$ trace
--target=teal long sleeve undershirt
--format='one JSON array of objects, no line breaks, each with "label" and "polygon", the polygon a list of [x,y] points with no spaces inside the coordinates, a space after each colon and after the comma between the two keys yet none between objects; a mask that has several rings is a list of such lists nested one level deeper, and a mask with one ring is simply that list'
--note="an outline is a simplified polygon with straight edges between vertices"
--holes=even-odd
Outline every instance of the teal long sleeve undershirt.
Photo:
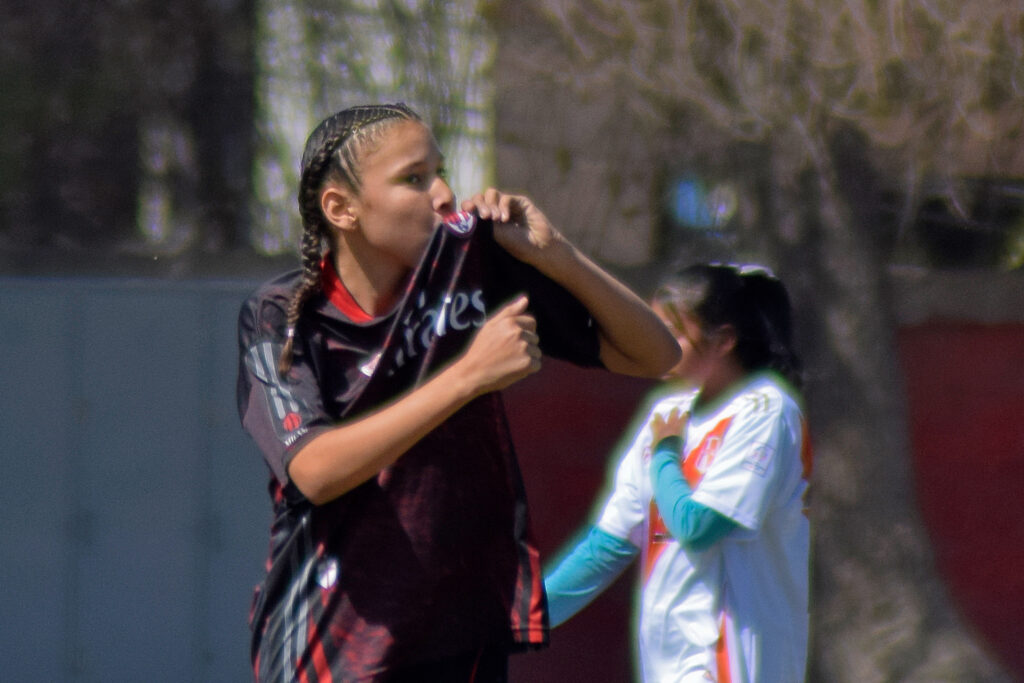
[{"label": "teal long sleeve undershirt", "polygon": [[663,520],[670,534],[689,549],[699,551],[706,550],[724,537],[737,526],[736,522],[712,509],[692,499],[692,490],[684,478],[679,462],[683,441],[681,437],[672,436],[661,440],[655,447],[650,468],[654,497]]},{"label": "teal long sleeve undershirt", "polygon": [[[628,541],[593,526],[587,535],[545,578],[551,626],[558,626],[580,611],[609,586],[632,562],[640,550]],[[650,468],[655,500],[667,528],[674,538],[693,550],[704,550],[723,538],[738,525],[734,521],[691,499],[692,491],[682,475],[678,460],[683,444],[681,437],[668,437],[657,444]]]},{"label": "teal long sleeve undershirt", "polygon": [[583,540],[545,578],[545,589],[547,594],[551,627],[558,626],[580,611],[602,592],[628,567],[639,552],[638,548],[629,542],[606,532],[594,526]]}]

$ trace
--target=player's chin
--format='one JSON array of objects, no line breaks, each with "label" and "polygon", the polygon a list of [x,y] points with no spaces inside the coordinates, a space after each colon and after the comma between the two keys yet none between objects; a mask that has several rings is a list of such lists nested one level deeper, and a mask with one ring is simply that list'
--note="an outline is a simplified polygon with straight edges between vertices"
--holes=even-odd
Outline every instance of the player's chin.
[{"label": "player's chin", "polygon": [[432,236],[436,227],[428,233],[416,236],[416,238],[411,240],[407,247],[408,261],[414,265],[418,263],[426,250]]}]

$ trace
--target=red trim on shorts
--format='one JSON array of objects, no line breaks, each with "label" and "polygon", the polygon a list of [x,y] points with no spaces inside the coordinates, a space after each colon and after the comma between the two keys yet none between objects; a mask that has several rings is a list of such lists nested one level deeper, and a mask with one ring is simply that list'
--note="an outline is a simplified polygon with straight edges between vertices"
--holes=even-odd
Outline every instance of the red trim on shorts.
[{"label": "red trim on shorts", "polygon": [[330,251],[321,262],[321,285],[325,294],[334,305],[347,317],[354,323],[365,323],[373,320],[373,316],[364,311],[354,299],[341,280],[336,271]]}]

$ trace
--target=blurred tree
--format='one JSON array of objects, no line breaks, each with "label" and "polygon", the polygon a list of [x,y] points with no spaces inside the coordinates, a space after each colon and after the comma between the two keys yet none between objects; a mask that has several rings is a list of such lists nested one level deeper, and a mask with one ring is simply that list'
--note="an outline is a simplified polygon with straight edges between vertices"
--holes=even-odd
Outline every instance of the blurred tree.
[{"label": "blurred tree", "polygon": [[151,2],[113,2],[66,6],[55,3],[5,3],[0,13],[4,34],[0,72],[5,87],[0,116],[5,132],[0,147],[0,234],[6,247],[100,255],[106,252],[172,253],[190,249],[217,250],[245,243],[252,125],[252,0],[207,1],[180,5]]},{"label": "blurred tree", "polygon": [[431,124],[449,158],[455,189],[474,192],[491,175],[493,113],[488,75],[495,41],[477,12],[481,1],[369,0],[216,0],[171,4],[144,2],[104,2],[69,9],[54,3],[6,3],[0,10],[5,39],[0,47],[0,73],[5,95],[0,102],[0,124],[8,132],[0,142],[0,246],[15,256],[66,253],[75,261],[109,261],[107,254],[182,256],[253,249],[269,256],[297,249],[296,171],[306,133],[327,113],[361,101],[405,100],[419,110]]},{"label": "blurred tree", "polygon": [[[519,74],[519,82],[546,82],[573,102],[576,124],[591,129],[589,156],[605,156],[627,170],[640,158],[654,162],[665,179],[686,170],[735,183],[724,204],[729,225],[703,241],[684,240],[679,232],[664,235],[656,244],[657,258],[749,257],[772,264],[793,289],[809,374],[807,390],[817,452],[812,509],[815,528],[812,681],[1003,681],[1000,668],[960,622],[936,573],[927,536],[915,508],[905,409],[896,352],[888,269],[894,262],[920,262],[914,229],[921,206],[936,200],[954,216],[965,204],[961,176],[1021,173],[1020,137],[1024,120],[1024,3],[1019,0],[676,0],[532,0],[527,3],[503,3],[498,21],[509,38],[499,56],[504,73]],[[572,149],[555,158],[556,165],[572,166]],[[623,154],[622,138],[642,147]],[[591,105],[602,98],[615,104],[603,110]]]},{"label": "blurred tree", "polygon": [[370,102],[405,101],[427,119],[447,156],[455,191],[463,193],[477,190],[491,173],[492,127],[491,92],[488,78],[495,40],[478,13],[480,0],[445,2],[437,0],[286,0],[279,2],[264,1],[260,7],[257,92],[259,107],[252,246],[267,255],[296,250],[301,227],[294,204],[298,165],[306,135],[323,117],[348,106]]}]

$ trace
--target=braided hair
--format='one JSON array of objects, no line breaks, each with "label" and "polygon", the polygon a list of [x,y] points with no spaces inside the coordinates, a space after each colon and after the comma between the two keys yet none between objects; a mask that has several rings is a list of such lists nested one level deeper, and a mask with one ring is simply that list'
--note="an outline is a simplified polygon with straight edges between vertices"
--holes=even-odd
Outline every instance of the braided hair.
[{"label": "braided hair", "polygon": [[660,304],[681,307],[694,315],[704,329],[709,331],[724,325],[732,326],[736,331],[737,341],[735,353],[740,365],[747,371],[766,369],[776,371],[793,386],[799,388],[802,384],[802,365],[792,346],[792,317],[790,299],[784,284],[767,269],[759,266],[740,266],[729,264],[712,263],[690,265],[675,273],[655,292],[654,301]]},{"label": "braided hair", "polygon": [[377,141],[385,127],[401,121],[422,121],[420,116],[403,103],[355,106],[336,113],[322,121],[308,137],[302,157],[298,198],[299,210],[303,226],[301,246],[302,275],[289,301],[286,313],[287,337],[278,362],[280,374],[286,374],[291,366],[296,329],[303,305],[320,285],[323,246],[330,234],[330,229],[321,209],[320,200],[321,191],[325,182],[331,180],[342,183],[355,192],[359,191],[361,184],[359,163],[369,144]]}]

